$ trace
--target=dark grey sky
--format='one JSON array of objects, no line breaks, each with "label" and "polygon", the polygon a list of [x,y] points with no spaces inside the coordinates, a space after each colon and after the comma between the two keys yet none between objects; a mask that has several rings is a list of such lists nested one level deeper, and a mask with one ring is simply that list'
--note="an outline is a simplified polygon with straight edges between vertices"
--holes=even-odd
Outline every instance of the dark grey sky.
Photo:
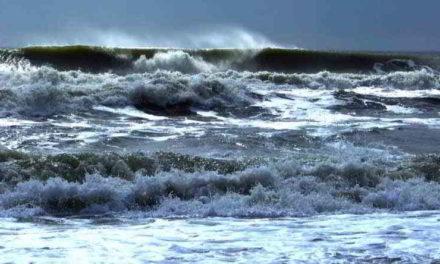
[{"label": "dark grey sky", "polygon": [[13,47],[34,44],[68,44],[79,43],[104,45],[151,46],[187,46],[191,47],[214,46],[256,46],[274,43],[311,49],[378,50],[440,50],[440,0],[434,0],[251,0],[76,0],[0,0],[0,46]]}]

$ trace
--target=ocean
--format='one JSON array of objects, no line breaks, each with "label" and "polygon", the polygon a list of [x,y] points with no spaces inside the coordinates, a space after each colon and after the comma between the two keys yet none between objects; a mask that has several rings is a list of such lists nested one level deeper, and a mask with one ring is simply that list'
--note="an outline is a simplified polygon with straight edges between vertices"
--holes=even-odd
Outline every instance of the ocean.
[{"label": "ocean", "polygon": [[345,52],[271,48],[263,49],[137,49],[82,46],[46,46],[0,50],[0,239],[0,262],[51,263],[79,261],[101,263],[207,263],[260,261],[266,263],[428,263],[440,261],[439,227],[440,221],[440,53]]}]

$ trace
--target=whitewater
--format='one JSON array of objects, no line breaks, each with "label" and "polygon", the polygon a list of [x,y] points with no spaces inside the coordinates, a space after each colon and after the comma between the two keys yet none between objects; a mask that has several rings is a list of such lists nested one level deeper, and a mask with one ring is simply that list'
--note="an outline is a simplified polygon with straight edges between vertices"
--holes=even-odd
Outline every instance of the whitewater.
[{"label": "whitewater", "polygon": [[194,263],[247,262],[257,259],[267,263],[433,263],[440,260],[439,242],[440,212],[440,55],[435,53],[379,53],[323,52],[294,49],[132,49],[83,46],[50,46],[0,50],[0,238],[0,262],[7,262],[20,255],[18,262],[57,263],[66,259],[112,263]]}]

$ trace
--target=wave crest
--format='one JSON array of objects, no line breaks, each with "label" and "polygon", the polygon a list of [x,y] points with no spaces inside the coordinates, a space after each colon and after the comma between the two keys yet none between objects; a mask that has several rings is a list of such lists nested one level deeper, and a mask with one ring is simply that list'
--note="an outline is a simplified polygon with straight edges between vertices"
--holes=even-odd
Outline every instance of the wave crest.
[{"label": "wave crest", "polygon": [[134,62],[134,66],[136,70],[141,71],[145,71],[149,72],[158,70],[162,70],[177,71],[184,73],[194,73],[215,71],[217,68],[215,65],[205,62],[202,58],[194,57],[187,53],[179,50],[172,51],[162,52],[156,53],[151,59],[147,59],[145,55],[141,55],[141,57]]},{"label": "wave crest", "polygon": [[[438,70],[440,65],[439,57],[416,54],[370,53],[336,52],[313,51],[294,49],[266,48],[224,49],[200,49],[196,50],[186,49],[143,49],[107,48],[88,46],[51,46],[47,47],[30,47],[12,51],[8,50],[4,51],[0,50],[0,54],[12,53],[15,57],[28,60],[33,66],[49,65],[59,70],[81,70],[89,72],[99,73],[111,71],[124,74],[133,72],[133,62],[144,56],[146,60],[140,60],[139,64],[149,69],[159,66],[170,67],[169,61],[178,59],[196,67],[206,68],[210,64],[218,67],[226,64],[227,68],[242,71],[265,71],[295,73],[314,73],[327,70],[332,72],[347,73],[370,73],[374,71],[381,73],[387,72],[419,70],[425,66]],[[189,70],[181,64],[181,70]],[[157,55],[156,59],[147,63],[151,59]],[[174,61],[173,67],[177,66]]]},{"label": "wave crest", "polygon": [[[87,176],[82,183],[69,182],[60,178],[52,178],[45,182],[33,180],[20,183],[12,190],[0,195],[0,205],[3,214],[24,206],[31,208],[31,212],[59,215],[74,214],[96,214],[129,210],[142,211],[148,215],[170,217],[178,215],[191,216],[251,216],[268,217],[310,215],[328,212],[370,212],[382,209],[401,211],[424,210],[440,210],[440,184],[417,179],[406,181],[385,179],[375,188],[357,186],[338,186],[338,182],[328,182],[313,176],[300,176],[284,179],[264,168],[245,171],[234,175],[221,175],[211,172],[190,174],[179,172],[157,174],[153,177],[138,176],[134,181],[128,181],[117,178],[105,178],[97,174]],[[42,211],[35,209],[40,207]]]}]

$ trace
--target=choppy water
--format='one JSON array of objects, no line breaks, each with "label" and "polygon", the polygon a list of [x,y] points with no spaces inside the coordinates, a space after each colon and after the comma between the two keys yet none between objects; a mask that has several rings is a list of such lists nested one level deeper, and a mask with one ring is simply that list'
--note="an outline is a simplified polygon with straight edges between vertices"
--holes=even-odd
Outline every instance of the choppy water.
[{"label": "choppy water", "polygon": [[7,262],[13,260],[18,263],[85,263],[89,262],[98,263],[246,263],[254,261],[261,263],[427,263],[440,260],[440,249],[439,212],[415,212],[400,214],[386,214],[321,216],[305,218],[260,219],[215,218],[193,219],[146,219],[102,218],[83,220],[79,219],[41,218],[27,220],[1,219],[0,224],[0,235],[2,240],[0,262]]},{"label": "choppy water", "polygon": [[59,262],[63,261],[114,262],[250,262],[327,262],[426,263],[439,258],[438,235],[440,202],[440,81],[438,54],[369,54],[318,52],[286,50],[132,50],[85,47],[47,47],[0,51],[0,218],[1,238],[0,257],[1,262]]}]

